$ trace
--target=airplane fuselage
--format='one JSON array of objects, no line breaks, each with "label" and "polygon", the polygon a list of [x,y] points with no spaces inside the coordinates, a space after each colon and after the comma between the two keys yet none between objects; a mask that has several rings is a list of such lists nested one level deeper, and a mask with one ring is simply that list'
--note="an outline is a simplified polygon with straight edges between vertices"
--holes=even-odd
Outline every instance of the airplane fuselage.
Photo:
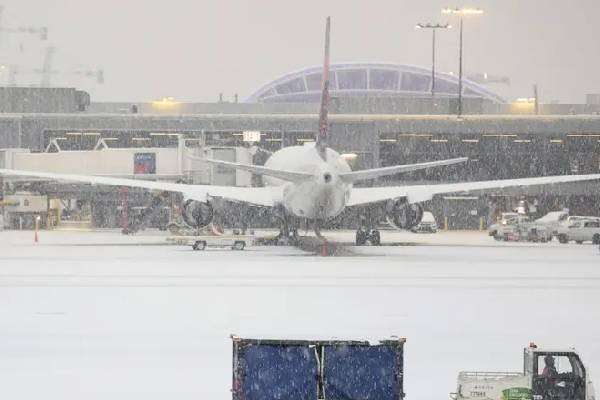
[{"label": "airplane fuselage", "polygon": [[302,146],[293,146],[281,149],[273,154],[265,163],[265,167],[299,172],[310,173],[314,177],[298,182],[287,182],[266,176],[264,178],[265,185],[274,186],[283,186],[283,193],[282,204],[288,213],[297,217],[312,219],[325,220],[336,216],[342,212],[349,198],[352,184],[345,182],[338,175],[352,170],[346,161],[334,150],[327,148],[326,160],[321,159],[313,142]]}]

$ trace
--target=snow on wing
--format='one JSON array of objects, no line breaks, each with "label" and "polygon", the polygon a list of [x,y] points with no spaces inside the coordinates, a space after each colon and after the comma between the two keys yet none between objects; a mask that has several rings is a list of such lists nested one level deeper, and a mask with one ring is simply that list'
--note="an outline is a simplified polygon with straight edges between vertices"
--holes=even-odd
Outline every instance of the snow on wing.
[{"label": "snow on wing", "polygon": [[483,191],[516,187],[550,185],[555,184],[596,180],[600,180],[600,174],[591,174],[589,175],[570,175],[528,178],[456,183],[433,185],[393,186],[383,187],[353,188],[347,206],[354,206],[358,205],[378,202],[400,197],[407,197],[410,203],[416,203],[430,200],[435,194]]},{"label": "snow on wing", "polygon": [[185,198],[201,201],[205,201],[210,197],[220,197],[232,201],[249,203],[262,206],[272,207],[277,200],[281,197],[281,187],[266,187],[262,188],[246,187],[213,186],[209,185],[193,185],[132,179],[55,173],[16,170],[0,169],[0,175],[26,177],[33,177],[59,181],[80,182],[95,185],[120,186],[162,191],[179,192],[183,194]]}]

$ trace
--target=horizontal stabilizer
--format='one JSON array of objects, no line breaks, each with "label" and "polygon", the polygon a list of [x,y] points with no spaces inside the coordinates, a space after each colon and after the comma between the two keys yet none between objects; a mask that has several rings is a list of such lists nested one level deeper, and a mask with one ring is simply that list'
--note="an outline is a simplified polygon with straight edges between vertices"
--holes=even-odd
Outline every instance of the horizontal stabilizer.
[{"label": "horizontal stabilizer", "polygon": [[192,157],[192,159],[209,163],[209,164],[221,166],[233,169],[245,171],[260,175],[264,175],[283,180],[291,182],[297,182],[313,178],[314,176],[308,173],[299,172],[283,170],[269,168],[262,166],[243,164],[211,159]]},{"label": "horizontal stabilizer", "polygon": [[446,166],[465,162],[469,159],[465,157],[414,164],[401,165],[379,168],[363,170],[340,174],[340,178],[348,182],[353,182],[357,181],[377,178],[377,177],[393,175],[399,173],[407,172],[442,166]]}]

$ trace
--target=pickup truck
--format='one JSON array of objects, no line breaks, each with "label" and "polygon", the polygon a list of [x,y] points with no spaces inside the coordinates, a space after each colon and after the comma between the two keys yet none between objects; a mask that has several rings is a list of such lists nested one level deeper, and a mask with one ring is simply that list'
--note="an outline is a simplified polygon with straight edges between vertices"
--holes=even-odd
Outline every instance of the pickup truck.
[{"label": "pickup truck", "polygon": [[459,372],[457,391],[449,395],[452,400],[595,400],[595,394],[593,385],[590,379],[588,370],[575,349],[541,349],[532,343],[524,351],[524,368],[522,372],[486,372],[482,371],[472,372]]}]

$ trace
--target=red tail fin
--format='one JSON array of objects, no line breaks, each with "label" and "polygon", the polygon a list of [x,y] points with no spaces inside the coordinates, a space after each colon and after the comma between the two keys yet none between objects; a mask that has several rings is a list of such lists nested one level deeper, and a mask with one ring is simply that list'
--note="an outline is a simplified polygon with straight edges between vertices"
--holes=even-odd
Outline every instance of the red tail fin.
[{"label": "red tail fin", "polygon": [[326,23],[325,42],[324,62],[322,80],[322,91],[319,115],[319,130],[316,142],[316,146],[321,158],[326,159],[327,140],[328,130],[328,116],[329,94],[329,68],[330,58],[329,54],[330,42],[330,17],[327,17]]}]

